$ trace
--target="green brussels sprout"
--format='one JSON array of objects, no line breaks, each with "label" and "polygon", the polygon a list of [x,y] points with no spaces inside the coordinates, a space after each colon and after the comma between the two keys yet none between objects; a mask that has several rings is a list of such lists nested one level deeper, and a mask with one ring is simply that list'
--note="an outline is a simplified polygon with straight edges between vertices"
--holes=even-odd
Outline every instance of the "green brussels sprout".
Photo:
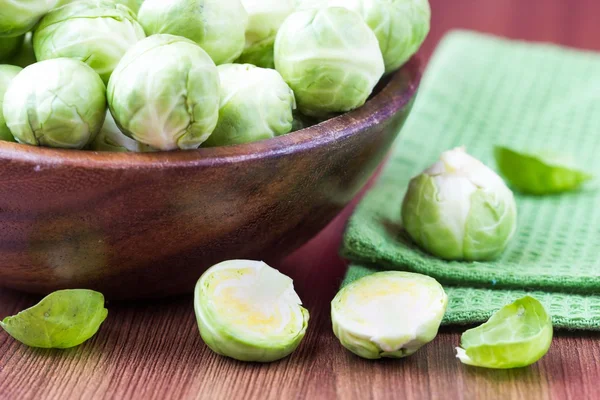
[{"label": "green brussels sprout", "polygon": [[245,260],[232,260],[218,264],[210,268],[200,278],[195,289],[194,308],[201,336],[208,347],[218,354],[230,357],[242,361],[269,362],[281,359],[289,355],[297,348],[304,336],[308,325],[309,312],[301,306],[302,302],[294,290],[292,279],[286,276],[262,262]]},{"label": "green brussels sprout", "polygon": [[366,359],[393,358],[401,358],[411,355],[424,345],[432,341],[436,336],[447,306],[448,298],[442,286],[433,278],[419,274],[395,271],[388,271],[373,274],[352,282],[340,290],[331,303],[331,315],[334,333],[343,346],[355,354]]},{"label": "green brussels sprout", "polygon": [[33,145],[64,148],[82,149],[91,143],[103,125],[106,111],[105,85],[97,74],[88,65],[76,60],[64,58],[44,61],[29,66],[22,71],[11,81],[4,98],[3,111],[7,126],[18,142]]},{"label": "green brussels sprout", "polygon": [[219,114],[219,78],[216,66],[206,52],[194,42],[182,37],[164,34],[150,36],[139,42],[128,51],[116,68],[108,84],[108,102],[112,114],[119,127],[126,135],[140,142],[160,150],[193,149],[198,148],[212,133],[217,123]]},{"label": "green brussels sprout", "polygon": [[28,66],[37,62],[33,48],[33,44],[32,42],[33,36],[33,32],[28,32],[24,37],[22,46],[19,49],[10,60],[10,64],[16,65],[24,68]]},{"label": "green brussels sprout", "polygon": [[108,314],[108,310],[104,307],[104,297],[101,293],[84,289],[77,289],[73,290],[62,290],[54,292],[42,299],[38,304],[15,315],[7,317],[0,322],[0,326],[15,339],[30,347],[45,348],[56,348],[63,349],[78,346],[96,334]]},{"label": "green brussels sprout", "polygon": [[240,56],[244,48],[245,40],[245,32],[248,22],[248,16],[246,11],[239,0],[146,0],[139,11],[138,18],[147,35],[160,34],[170,34],[185,37],[195,42],[206,51],[217,65],[233,62]]},{"label": "green brussels sprout", "polygon": [[450,260],[466,260],[471,261],[495,259],[502,253],[516,231],[517,212],[513,194],[500,177],[478,160],[467,154],[464,148],[458,148],[442,153],[440,160],[421,174],[411,180],[402,207],[402,216],[404,228],[413,240],[423,249],[440,258]]},{"label": "green brussels sprout", "polygon": [[246,30],[246,43],[245,48],[241,56],[236,62],[242,64],[247,63],[266,68],[274,68],[274,44],[276,35],[282,23],[294,10],[294,5],[293,0],[242,0],[242,3],[247,11],[249,18],[248,28]]},{"label": "green brussels sprout", "polygon": [[284,79],[294,91],[300,112],[309,116],[323,117],[335,113],[350,111],[363,105],[384,73],[384,63],[377,39],[372,31],[357,13],[341,7],[329,7],[295,12],[285,20],[278,33],[275,45],[275,66]]},{"label": "green brussels sprout", "polygon": [[110,112],[107,112],[104,124],[101,130],[98,134],[95,139],[89,147],[89,149],[93,151],[114,152],[152,152],[156,150],[151,147],[138,142],[122,133],[123,132],[119,129]]},{"label": "green brussels sprout", "polygon": [[286,134],[292,130],[293,112],[296,105],[293,93],[276,70],[259,68],[249,64],[227,64],[217,67],[221,84],[221,99],[218,124],[212,134],[205,143],[205,146],[221,146],[253,142]]},{"label": "green brussels sprout", "polygon": [[20,36],[10,37],[0,37],[0,62],[5,61],[9,59],[18,52],[23,43],[24,35]]},{"label": "green brussels sprout", "polygon": [[0,37],[10,37],[23,35],[32,29],[37,22],[56,5],[58,0],[0,0]]},{"label": "green brussels sprout", "polygon": [[365,21],[375,33],[385,62],[385,72],[389,73],[397,69],[412,57],[420,47],[429,33],[430,26],[431,12],[428,0],[329,0],[328,5],[348,8],[362,15]]},{"label": "green brussels sprout", "polygon": [[10,83],[22,70],[20,67],[11,65],[0,65],[0,140],[6,141],[15,142],[14,137],[7,126],[2,112],[4,96],[8,87]]},{"label": "green brussels sprout", "polygon": [[457,356],[463,364],[487,368],[503,369],[524,367],[533,364],[543,357],[548,351],[552,341],[553,333],[552,319],[543,306],[536,298],[526,296],[498,310],[486,323],[464,332],[461,337],[461,347],[457,347]]},{"label": "green brussels sprout", "polygon": [[106,83],[115,67],[127,50],[137,42],[145,37],[143,29],[136,20],[134,14],[128,7],[106,0],[80,0],[54,10],[45,16],[40,22],[34,33],[33,42],[36,58],[41,61],[49,59],[66,57],[83,61],[92,67]]},{"label": "green brussels sprout", "polygon": [[536,195],[545,195],[561,193],[578,189],[586,182],[593,179],[592,175],[573,166],[573,162],[569,158],[555,154],[528,154],[498,145],[495,149],[495,156],[500,172],[508,181],[510,185],[522,193]]}]

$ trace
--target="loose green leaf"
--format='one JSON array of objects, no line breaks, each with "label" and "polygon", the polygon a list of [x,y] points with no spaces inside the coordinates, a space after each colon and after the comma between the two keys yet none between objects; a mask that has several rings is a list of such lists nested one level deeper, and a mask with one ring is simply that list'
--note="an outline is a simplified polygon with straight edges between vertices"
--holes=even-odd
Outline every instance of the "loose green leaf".
[{"label": "loose green leaf", "polygon": [[56,291],[43,299],[36,305],[13,316],[6,317],[0,324],[3,329],[15,339],[31,347],[48,348],[68,348],[77,346],[92,337],[98,330],[100,326],[107,316],[108,311],[104,306],[104,297],[101,293],[90,290],[77,289]]},{"label": "loose green leaf", "polygon": [[572,167],[558,157],[549,155],[539,154],[537,155],[520,152],[501,146],[496,146],[495,151],[495,157],[500,171],[514,188],[525,194],[542,195],[559,193],[578,189],[585,182],[592,179],[592,175]]},{"label": "loose green leaf", "polygon": [[507,369],[527,366],[536,362],[546,354],[552,341],[553,331],[551,319],[541,303],[533,297],[526,296],[504,307],[497,312],[485,323],[478,327],[464,332],[461,338],[461,347],[457,347],[457,356],[464,364],[488,368]]}]

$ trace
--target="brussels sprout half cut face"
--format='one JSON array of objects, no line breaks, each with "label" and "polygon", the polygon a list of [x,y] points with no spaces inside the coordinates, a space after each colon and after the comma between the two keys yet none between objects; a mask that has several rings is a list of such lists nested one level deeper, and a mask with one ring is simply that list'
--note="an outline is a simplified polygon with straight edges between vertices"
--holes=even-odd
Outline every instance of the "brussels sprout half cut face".
[{"label": "brussels sprout half cut face", "polygon": [[441,285],[434,279],[424,275],[395,271],[375,273],[353,282],[341,289],[331,303],[331,314],[334,333],[343,346],[358,356],[369,359],[387,358],[399,358],[411,355],[421,347],[435,338],[447,306],[447,297]]},{"label": "brussels sprout half cut face", "polygon": [[194,305],[200,333],[205,343],[216,353],[243,361],[270,362],[286,357],[295,350],[304,336],[308,323],[309,315],[307,310],[301,306],[301,301],[294,290],[292,280],[263,262],[244,260],[232,260],[215,265],[205,272],[196,285]]},{"label": "brussels sprout half cut face", "polygon": [[410,236],[421,248],[438,257],[450,260],[488,260],[496,258],[501,255],[516,231],[517,221],[516,205],[513,194],[498,175],[478,160],[467,154],[464,148],[459,148],[442,153],[440,160],[410,182],[402,207],[402,218],[404,227]]}]

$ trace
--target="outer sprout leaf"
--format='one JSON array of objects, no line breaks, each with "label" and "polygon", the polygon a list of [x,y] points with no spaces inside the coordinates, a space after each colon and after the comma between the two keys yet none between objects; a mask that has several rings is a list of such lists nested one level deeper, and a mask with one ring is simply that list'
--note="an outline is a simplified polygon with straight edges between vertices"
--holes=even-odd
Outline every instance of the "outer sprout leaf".
[{"label": "outer sprout leaf", "polygon": [[388,358],[399,358],[411,355],[421,347],[435,338],[447,306],[447,297],[441,285],[434,279],[424,275],[395,271],[387,271],[373,274],[351,283],[340,290],[330,305],[334,333],[343,346],[358,356],[369,359]]},{"label": "outer sprout leaf", "polygon": [[551,318],[539,301],[532,297],[526,296],[504,307],[497,312],[485,323],[480,326],[464,332],[461,338],[461,347],[457,347],[457,356],[464,364],[482,367],[501,369],[523,367],[534,363],[543,357],[547,352],[551,344],[553,333]]},{"label": "outer sprout leaf", "polygon": [[495,151],[495,157],[501,173],[506,177],[510,184],[521,192],[526,194],[541,195],[554,194],[578,189],[583,183],[593,178],[590,174],[571,167],[566,163],[553,156],[540,154],[537,155],[520,152],[501,146],[496,146]]},{"label": "outer sprout leaf", "polygon": [[6,317],[0,324],[2,328],[14,338],[28,346],[42,348],[69,348],[77,346],[92,337],[98,330],[102,323],[107,317],[108,311],[104,306],[104,297],[101,293],[90,290],[81,289],[56,291],[44,298],[36,305],[13,316]]}]

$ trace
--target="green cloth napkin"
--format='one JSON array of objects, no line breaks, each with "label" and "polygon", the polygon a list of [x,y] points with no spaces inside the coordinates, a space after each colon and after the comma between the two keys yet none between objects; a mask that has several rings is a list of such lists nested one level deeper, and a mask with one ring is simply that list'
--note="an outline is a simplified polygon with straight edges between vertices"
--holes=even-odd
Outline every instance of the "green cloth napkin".
[{"label": "green cloth napkin", "polygon": [[530,291],[549,308],[556,327],[600,331],[600,191],[591,185],[578,192],[556,196],[536,197],[516,195],[519,216],[517,233],[503,256],[495,262],[446,262],[425,254],[412,244],[401,228],[401,203],[409,180],[437,160],[442,151],[462,145],[473,155],[495,169],[493,146],[500,143],[522,150],[546,150],[573,155],[582,168],[598,176],[600,172],[600,55],[548,45],[510,41],[470,32],[457,31],[447,35],[432,58],[424,77],[416,103],[377,185],[367,195],[349,221],[341,252],[352,261],[345,283],[373,272],[367,266],[410,271],[430,275],[447,286],[450,302],[445,324],[464,324],[484,321],[497,309]]}]

